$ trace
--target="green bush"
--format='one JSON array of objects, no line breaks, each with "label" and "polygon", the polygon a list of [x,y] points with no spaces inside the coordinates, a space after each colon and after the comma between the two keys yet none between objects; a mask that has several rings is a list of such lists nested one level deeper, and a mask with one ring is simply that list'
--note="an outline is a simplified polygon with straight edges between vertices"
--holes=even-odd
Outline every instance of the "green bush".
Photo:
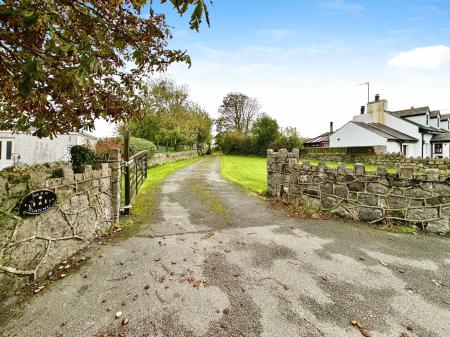
[{"label": "green bush", "polygon": [[145,139],[133,137],[131,137],[130,140],[130,150],[132,154],[137,154],[137,153],[142,151],[147,150],[149,154],[149,157],[151,157],[157,152],[157,148],[156,145],[152,142]]},{"label": "green bush", "polygon": [[78,173],[82,171],[82,166],[87,165],[94,165],[97,161],[98,157],[94,151],[82,145],[75,145],[70,148],[70,154],[73,171]]},{"label": "green bush", "polygon": [[223,136],[221,147],[224,154],[256,154],[258,153],[254,138],[250,136],[237,133],[231,133]]}]

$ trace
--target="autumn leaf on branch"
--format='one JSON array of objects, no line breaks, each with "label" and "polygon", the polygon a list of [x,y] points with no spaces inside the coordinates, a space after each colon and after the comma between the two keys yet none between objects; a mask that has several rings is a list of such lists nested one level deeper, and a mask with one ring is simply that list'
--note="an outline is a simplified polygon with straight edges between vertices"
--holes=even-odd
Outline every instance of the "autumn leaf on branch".
[{"label": "autumn leaf on branch", "polygon": [[[150,73],[165,71],[170,64],[177,62],[191,63],[186,51],[168,48],[168,42],[172,36],[164,14],[154,12],[153,4],[146,0],[7,0],[0,3],[0,129],[20,131],[36,130],[35,134],[41,137],[77,130],[94,128],[94,120],[101,117],[113,121],[124,121],[139,114],[143,106],[143,99],[148,91],[146,79]],[[191,11],[190,28],[198,31],[203,17],[209,25],[209,14],[204,0],[170,0],[171,4],[181,16]],[[145,16],[140,14],[148,3],[150,7],[150,15]]]}]

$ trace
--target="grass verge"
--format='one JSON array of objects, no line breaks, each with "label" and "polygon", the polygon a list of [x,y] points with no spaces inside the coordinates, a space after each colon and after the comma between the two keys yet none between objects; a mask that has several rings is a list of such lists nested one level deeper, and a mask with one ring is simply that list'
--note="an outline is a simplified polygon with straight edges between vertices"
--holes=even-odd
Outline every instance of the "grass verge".
[{"label": "grass verge", "polygon": [[262,195],[267,195],[267,159],[263,157],[249,156],[225,155],[221,159],[221,173],[225,178],[238,185],[252,192]]},{"label": "grass verge", "polygon": [[169,163],[149,168],[147,172],[147,178],[141,187],[139,193],[134,200],[130,216],[121,219],[120,224],[121,229],[120,237],[127,237],[136,233],[137,233],[142,226],[152,221],[155,216],[159,192],[157,188],[166,178],[178,170],[194,163],[202,159],[202,156],[190,159],[177,161],[178,162]]}]

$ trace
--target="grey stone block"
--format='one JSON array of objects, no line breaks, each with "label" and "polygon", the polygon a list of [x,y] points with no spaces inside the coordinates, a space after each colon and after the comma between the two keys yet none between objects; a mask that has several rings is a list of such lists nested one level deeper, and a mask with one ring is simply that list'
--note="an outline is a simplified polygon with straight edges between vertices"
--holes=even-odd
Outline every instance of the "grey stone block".
[{"label": "grey stone block", "polygon": [[425,220],[436,219],[438,216],[438,210],[435,208],[412,208],[407,211],[407,219],[413,221],[421,221]]},{"label": "grey stone block", "polygon": [[358,195],[358,201],[365,205],[372,206],[378,206],[378,199],[376,196],[371,194],[362,193]]},{"label": "grey stone block", "polygon": [[335,185],[334,188],[334,194],[339,197],[345,199],[349,198],[348,197],[349,192],[347,187],[342,185]]},{"label": "grey stone block", "polygon": [[365,190],[365,183],[361,181],[353,181],[355,182],[348,183],[347,186],[349,190],[349,191],[358,192],[364,192]]},{"label": "grey stone block", "polygon": [[381,220],[383,217],[383,212],[382,210],[377,208],[359,207],[358,210],[358,219],[362,221],[371,222],[378,220]]},{"label": "grey stone block", "polygon": [[389,191],[389,188],[386,186],[382,184],[378,183],[368,183],[367,186],[367,191],[371,193],[386,195]]},{"label": "grey stone block", "polygon": [[449,223],[449,219],[447,218],[445,219],[441,219],[433,221],[428,222],[426,226],[426,231],[430,233],[438,234],[443,235],[447,234],[450,232]]}]

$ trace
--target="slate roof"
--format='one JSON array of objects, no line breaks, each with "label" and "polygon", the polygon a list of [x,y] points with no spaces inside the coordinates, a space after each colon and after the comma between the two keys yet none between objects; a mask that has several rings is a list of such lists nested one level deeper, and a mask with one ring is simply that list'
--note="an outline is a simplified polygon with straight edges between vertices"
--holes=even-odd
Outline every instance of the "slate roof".
[{"label": "slate roof", "polygon": [[440,113],[440,111],[438,110],[434,111],[431,111],[430,114],[430,118],[437,118]]},{"label": "slate roof", "polygon": [[355,124],[359,126],[377,134],[389,140],[395,141],[399,141],[416,142],[419,140],[387,126],[379,123],[368,123],[352,121]]},{"label": "slate roof", "polygon": [[327,132],[323,134],[314,138],[310,139],[306,141],[305,140],[305,144],[321,143],[325,142],[329,142],[329,137],[330,133],[328,132]]},{"label": "slate roof", "polygon": [[446,132],[446,133],[437,134],[432,137],[431,142],[450,142],[450,132]]},{"label": "slate roof", "polygon": [[408,117],[426,114],[430,110],[428,106],[426,107],[414,108],[403,110],[396,111],[390,112],[393,114],[398,117]]}]

